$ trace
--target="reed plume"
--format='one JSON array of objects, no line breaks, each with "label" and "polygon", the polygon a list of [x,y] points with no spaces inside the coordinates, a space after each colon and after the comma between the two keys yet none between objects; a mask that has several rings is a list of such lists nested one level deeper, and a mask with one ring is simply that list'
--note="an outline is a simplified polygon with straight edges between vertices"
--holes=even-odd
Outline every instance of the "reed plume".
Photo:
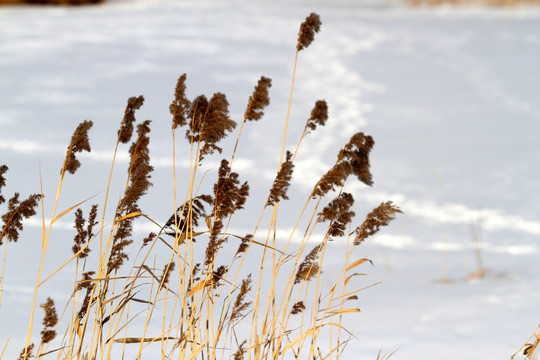
[{"label": "reed plume", "polygon": [[25,347],[21,352],[18,358],[18,360],[26,360],[34,357],[32,353],[33,353],[34,346],[35,347],[33,343]]},{"label": "reed plume", "polygon": [[352,136],[349,142],[340,150],[336,164],[323,176],[315,186],[312,192],[312,197],[321,197],[327,194],[330,190],[334,190],[338,187],[342,187],[349,176],[353,174],[362,182],[369,186],[373,185],[372,176],[369,169],[370,165],[369,160],[369,154],[374,144],[372,137],[361,132]]},{"label": "reed plume", "polygon": [[330,221],[330,225],[327,232],[329,236],[344,236],[347,225],[352,222],[355,212],[350,210],[354,202],[353,196],[349,193],[343,192],[333,200],[319,213],[320,221]]},{"label": "reed plume", "polygon": [[354,245],[358,245],[362,243],[366,238],[373,235],[379,231],[381,226],[387,226],[391,220],[395,219],[395,215],[402,212],[397,206],[393,205],[391,201],[381,203],[376,209],[369,213],[364,221],[354,232],[356,236],[354,240]]},{"label": "reed plume", "polygon": [[245,298],[247,294],[251,289],[251,283],[252,281],[250,273],[247,278],[243,280],[238,294],[233,305],[232,311],[229,320],[232,324],[236,320],[242,317],[245,310],[251,305],[251,301],[246,301]]},{"label": "reed plume", "polygon": [[173,116],[172,128],[175,129],[179,126],[185,126],[187,123],[186,117],[189,111],[190,103],[185,94],[186,87],[185,83],[187,75],[184,73],[178,79],[175,91],[175,99],[171,104],[169,108],[170,112]]},{"label": "reed plume", "polygon": [[302,281],[309,281],[311,278],[316,277],[320,269],[320,266],[317,261],[318,256],[322,247],[321,243],[312,249],[306,256],[303,262],[299,266],[295,277],[294,284],[300,283]]},{"label": "reed plume", "polygon": [[28,198],[22,201],[19,200],[19,193],[15,193],[8,201],[8,211],[1,217],[3,224],[2,228],[0,231],[0,245],[2,245],[5,237],[9,241],[16,242],[19,238],[19,231],[23,231],[23,219],[28,219],[36,214],[36,208],[42,195],[36,194],[30,195]]},{"label": "reed plume", "polygon": [[44,328],[41,332],[41,340],[42,344],[46,344],[53,340],[56,336],[56,332],[54,329],[58,321],[58,317],[55,306],[54,301],[49,297],[45,303],[41,305],[45,312],[43,320],[43,324]]},{"label": "reed plume", "polygon": [[107,264],[107,275],[119,269],[129,257],[124,249],[134,241],[130,239],[133,229],[133,221],[139,215],[123,218],[127,215],[141,213],[137,203],[143,195],[145,195],[152,183],[150,182],[151,174],[154,168],[150,165],[149,144],[150,120],[147,120],[137,126],[138,139],[131,146],[129,151],[131,158],[129,170],[129,183],[123,197],[118,206],[116,213],[116,218],[120,220],[114,236],[112,246]]},{"label": "reed plume", "polygon": [[248,102],[248,106],[245,113],[244,117],[246,120],[253,121],[261,119],[264,114],[263,109],[269,105],[270,101],[269,96],[269,89],[271,86],[271,79],[263,76],[262,75],[255,88],[253,93],[250,97]]},{"label": "reed plume", "polygon": [[291,314],[294,315],[298,314],[304,311],[306,307],[303,301],[298,301],[293,305],[291,310]]},{"label": "reed plume", "polygon": [[134,123],[136,120],[135,115],[135,111],[139,109],[143,105],[144,101],[144,97],[142,95],[138,97],[130,97],[127,104],[121,126],[118,132],[118,141],[122,143],[127,143],[131,140],[134,128]]},{"label": "reed plume", "polygon": [[1,195],[2,187],[4,187],[6,184],[6,180],[4,176],[4,174],[8,171],[8,167],[5,165],[1,165],[0,168],[0,204],[4,203],[5,202],[5,198]]},{"label": "reed plume", "polygon": [[94,204],[91,208],[88,218],[88,222],[86,228],[84,228],[86,221],[84,218],[82,210],[79,207],[75,212],[75,223],[74,228],[78,231],[74,239],[74,244],[72,248],[73,253],[75,254],[79,253],[78,256],[81,259],[88,257],[90,250],[88,247],[81,251],[82,247],[91,240],[94,235],[93,230],[97,223],[96,219],[97,215],[97,211],[98,205]]},{"label": "reed plume", "polygon": [[313,42],[315,34],[320,31],[321,23],[319,15],[315,13],[311,13],[300,26],[297,45],[297,51],[300,51],[306,48]]},{"label": "reed plume", "polygon": [[200,161],[206,155],[211,154],[215,151],[221,153],[223,149],[216,144],[226,137],[227,133],[231,131],[236,127],[236,123],[230,119],[228,109],[229,104],[224,94],[219,92],[214,94],[209,101],[204,95],[201,95],[192,102],[189,117],[191,119],[190,128],[186,133],[186,138],[193,144],[199,142],[203,144],[200,150]]},{"label": "reed plume", "polygon": [[85,151],[90,152],[91,150],[89,139],[88,132],[93,125],[93,121],[86,120],[79,124],[74,133],[67,151],[65,160],[64,165],[61,171],[62,175],[66,171],[72,174],[74,174],[80,166],[80,161],[76,158],[75,153]]},{"label": "reed plume", "polygon": [[306,123],[304,134],[307,134],[317,128],[317,126],[324,126],[328,118],[328,106],[326,100],[318,100],[315,104],[309,117]]},{"label": "reed plume", "polygon": [[288,199],[288,196],[286,194],[290,184],[294,167],[292,160],[293,154],[289,151],[287,151],[286,156],[286,160],[281,166],[278,172],[271,189],[265,206],[272,206],[277,203],[282,199]]}]

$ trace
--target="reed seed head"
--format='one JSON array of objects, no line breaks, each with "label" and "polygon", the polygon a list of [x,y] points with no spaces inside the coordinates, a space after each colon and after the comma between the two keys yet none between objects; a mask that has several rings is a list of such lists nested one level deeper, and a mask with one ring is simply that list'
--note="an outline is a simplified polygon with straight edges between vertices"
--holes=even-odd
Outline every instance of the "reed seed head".
[{"label": "reed seed head", "polygon": [[157,234],[153,233],[155,232],[150,232],[148,236],[143,239],[143,244],[142,246],[144,247],[148,245],[150,243],[156,238]]},{"label": "reed seed head", "polygon": [[189,111],[190,103],[185,94],[186,87],[185,83],[186,77],[185,73],[180,76],[177,82],[175,93],[175,99],[171,104],[169,108],[170,112],[173,116],[172,128],[175,129],[179,126],[183,126],[187,124],[186,117]]},{"label": "reed seed head", "polygon": [[317,100],[316,103],[306,124],[306,134],[316,129],[317,125],[324,126],[328,118],[328,106],[325,100]]},{"label": "reed seed head", "polygon": [[36,208],[42,195],[36,194],[31,195],[26,199],[19,202],[19,193],[15,193],[12,198],[8,202],[8,210],[2,217],[3,225],[0,231],[0,245],[2,245],[5,237],[10,241],[16,242],[19,237],[19,231],[23,231],[23,220],[31,217],[36,214]]},{"label": "reed seed head", "polygon": [[7,172],[8,168],[6,165],[1,165],[0,168],[0,204],[4,203],[5,202],[5,198],[1,195],[2,186],[3,188],[6,184],[6,180],[4,176],[5,173]]},{"label": "reed seed head", "polygon": [[161,277],[161,282],[163,287],[167,285],[169,282],[170,276],[175,267],[175,263],[174,261],[170,261],[164,268]]},{"label": "reed seed head", "polygon": [[247,340],[244,340],[239,346],[237,351],[235,353],[233,359],[236,360],[243,360],[246,351],[245,346],[247,342]]},{"label": "reed seed head", "polygon": [[211,282],[214,289],[216,289],[224,279],[224,277],[228,271],[228,268],[223,265],[218,267],[215,271],[213,271]]},{"label": "reed seed head", "polygon": [[[84,218],[82,210],[79,207],[75,212],[75,223],[74,227],[77,231],[77,234],[74,239],[74,243],[72,250],[74,254],[78,253],[85,244],[91,240],[94,235],[93,230],[94,226],[97,225],[96,219],[97,215],[97,210],[98,204],[93,204],[88,219],[88,223],[86,229],[84,228],[86,220]],[[90,250],[88,246],[84,250],[79,253],[78,258],[82,259],[88,257]]]},{"label": "reed seed head", "polygon": [[217,219],[222,219],[232,214],[237,210],[242,209],[249,195],[249,186],[247,182],[245,182],[240,186],[239,175],[235,172],[231,172],[231,169],[227,160],[223,159],[218,172],[218,179],[213,188],[215,196],[213,215]]},{"label": "reed seed head", "polygon": [[362,225],[358,227],[355,231],[356,237],[354,241],[354,245],[358,245],[362,243],[366,238],[373,235],[379,231],[381,226],[386,226],[394,219],[396,214],[403,212],[395,205],[393,205],[391,201],[381,203],[377,208],[368,214]]},{"label": "reed seed head", "polygon": [[166,234],[175,237],[177,233],[175,229],[175,221],[178,221],[177,229],[178,227],[178,233],[189,231],[186,223],[191,223],[195,227],[199,225],[199,218],[206,218],[207,216],[205,210],[205,203],[211,206],[214,202],[212,195],[201,194],[191,200],[191,207],[189,201],[183,204],[177,208],[176,213],[171,216],[165,224]]},{"label": "reed seed head", "polygon": [[294,168],[294,164],[292,162],[292,153],[288,150],[286,154],[286,159],[280,168],[275,179],[271,189],[265,206],[272,206],[277,203],[282,199],[288,199],[288,196],[286,194],[289,187],[293,172]]},{"label": "reed seed head", "polygon": [[242,238],[239,246],[236,253],[235,252],[235,257],[245,252],[248,248],[250,244],[253,239],[253,235],[252,234],[248,234]]},{"label": "reed seed head", "polygon": [[66,170],[73,175],[80,166],[80,161],[76,158],[75,153],[85,151],[91,152],[91,149],[88,134],[88,132],[93,125],[93,121],[86,120],[79,124],[74,133],[67,151],[64,166],[61,172],[63,174]]},{"label": "reed seed head", "polygon": [[319,255],[319,252],[322,246],[320,243],[319,245],[315,246],[305,258],[303,262],[299,266],[295,277],[294,284],[296,284],[302,281],[308,281],[312,278],[316,276],[320,269],[319,265],[316,261]]},{"label": "reed seed head", "polygon": [[291,312],[291,314],[295,315],[296,314],[303,312],[305,309],[306,308],[303,301],[299,301],[293,305]]},{"label": "reed seed head", "polygon": [[320,17],[315,13],[311,13],[305,20],[300,27],[297,45],[297,51],[300,51],[306,48],[311,44],[314,39],[315,33],[319,32],[321,24]]},{"label": "reed seed head", "polygon": [[243,280],[238,294],[234,303],[232,312],[229,320],[231,323],[243,316],[243,312],[251,305],[251,302],[245,302],[245,298],[247,294],[251,289],[251,285],[252,279],[251,280],[251,273],[247,278]]},{"label": "reed seed head", "polygon": [[344,148],[341,155],[347,158],[351,166],[352,172],[360,181],[369,186],[373,186],[372,176],[370,172],[370,168],[369,155],[374,145],[374,141],[372,137],[361,132],[355,134]]},{"label": "reed seed head", "polygon": [[190,128],[186,133],[186,138],[192,143],[203,142],[200,152],[200,161],[208,154],[212,154],[215,150],[221,153],[222,149],[216,144],[228,135],[226,133],[231,131],[236,127],[236,123],[229,118],[228,107],[229,104],[224,94],[219,92],[214,94],[209,102],[204,95],[197,97],[191,105],[189,116],[191,119]]},{"label": "reed seed head", "polygon": [[43,321],[44,328],[41,332],[41,342],[44,344],[48,343],[53,340],[56,336],[56,332],[54,329],[58,321],[58,318],[54,303],[54,301],[49,297],[45,303],[40,306],[45,310],[45,315]]},{"label": "reed seed head", "polygon": [[34,344],[32,343],[24,348],[21,352],[18,358],[18,360],[26,360],[34,357],[32,353],[34,348]]},{"label": "reed seed head", "polygon": [[369,154],[375,144],[372,137],[361,132],[352,136],[350,140],[339,153],[336,164],[323,176],[315,186],[311,197],[324,196],[329,191],[344,185],[349,175],[354,174],[362,182],[369,186],[373,185],[372,176],[370,172]]},{"label": "reed seed head", "polygon": [[122,123],[118,132],[118,141],[122,143],[128,143],[131,139],[133,132],[134,128],[135,116],[135,111],[139,109],[143,105],[144,101],[144,97],[142,95],[138,97],[129,97]]},{"label": "reed seed head", "polygon": [[248,106],[244,115],[245,119],[250,121],[257,120],[261,119],[264,114],[263,110],[270,102],[268,89],[271,87],[271,79],[261,76],[256,86],[252,95],[249,99]]},{"label": "reed seed head", "polygon": [[328,204],[319,215],[320,217],[320,221],[331,221],[328,231],[328,236],[343,236],[347,226],[352,220],[355,214],[354,212],[349,210],[354,203],[353,196],[349,193],[342,193]]}]

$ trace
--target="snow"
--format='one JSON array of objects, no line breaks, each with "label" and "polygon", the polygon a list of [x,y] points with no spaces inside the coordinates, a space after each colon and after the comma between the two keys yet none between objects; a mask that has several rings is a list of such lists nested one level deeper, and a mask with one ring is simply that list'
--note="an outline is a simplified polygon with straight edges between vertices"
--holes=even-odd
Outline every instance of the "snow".
[{"label": "snow", "polygon": [[[186,72],[189,96],[220,91],[227,93],[233,117],[239,120],[255,83],[262,74],[273,79],[271,102],[263,121],[247,124],[234,169],[250,181],[257,197],[264,198],[275,173],[289,91],[298,25],[312,10],[322,16],[322,29],[311,46],[300,54],[287,146],[293,148],[316,99],[326,99],[331,110],[329,123],[306,138],[299,153],[292,191],[297,199],[305,199],[314,184],[333,162],[339,149],[355,131],[363,131],[373,136],[376,144],[371,158],[375,184],[372,189],[353,182],[347,189],[357,199],[356,214],[365,214],[382,201],[392,200],[405,211],[394,223],[358,249],[358,256],[373,259],[367,283],[383,283],[360,293],[359,305],[362,310],[351,325],[357,339],[352,341],[344,359],[374,359],[380,348],[384,354],[397,350],[394,359],[509,359],[532,333],[540,320],[540,175],[540,99],[540,7],[494,9],[445,7],[410,9],[384,1],[223,1],[111,0],[104,6],[76,8],[0,7],[0,162],[9,166],[5,194],[38,192],[40,173],[51,202],[65,148],[76,125],[86,118],[96,122],[91,134],[93,150],[83,161],[82,173],[66,181],[65,207],[103,191],[116,133],[128,97],[143,94],[147,100],[136,118],[153,120],[152,164],[157,168],[150,196],[167,199],[170,187],[170,116],[168,111],[177,77]],[[5,357],[14,358],[20,349],[28,314],[8,311],[10,303],[30,301],[35,267],[27,262],[8,261],[4,302],[0,311],[0,347],[13,335]],[[30,221],[19,244],[10,244],[8,257],[39,256],[39,219]],[[487,278],[466,279],[476,271],[471,231],[478,232]],[[69,220],[58,223],[56,250],[71,239]],[[164,220],[163,205],[148,201],[147,211]],[[208,168],[217,169],[219,157],[209,159]],[[240,233],[251,231],[249,225],[235,224]],[[188,160],[178,159],[180,169],[189,168]],[[293,204],[288,214],[297,214]]]}]

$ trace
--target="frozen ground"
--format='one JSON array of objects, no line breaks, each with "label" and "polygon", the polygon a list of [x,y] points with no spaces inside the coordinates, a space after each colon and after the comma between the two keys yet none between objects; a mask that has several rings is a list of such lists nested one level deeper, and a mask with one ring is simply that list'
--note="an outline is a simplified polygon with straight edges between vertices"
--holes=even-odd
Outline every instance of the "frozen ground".
[{"label": "frozen ground", "polygon": [[[379,349],[386,353],[398,349],[395,360],[428,359],[446,360],[509,359],[540,323],[540,99],[540,8],[522,8],[501,10],[440,8],[408,10],[385,2],[331,1],[221,1],[111,0],[106,6],[66,9],[0,8],[0,163],[10,166],[5,194],[38,192],[40,168],[46,193],[53,195],[65,147],[76,124],[87,118],[96,122],[92,134],[93,153],[85,160],[81,173],[66,182],[64,206],[103,190],[113,142],[128,97],[143,94],[147,99],[137,118],[153,120],[152,154],[156,172],[150,199],[162,198],[164,202],[148,201],[146,211],[166,220],[162,205],[170,198],[170,116],[168,111],[177,77],[186,72],[189,96],[226,92],[234,118],[239,119],[259,75],[273,78],[272,102],[262,122],[248,124],[236,168],[252,185],[257,195],[265,197],[278,163],[274,150],[280,146],[298,25],[313,10],[320,15],[324,24],[313,45],[300,54],[288,146],[293,147],[315,100],[325,98],[332,112],[328,125],[312,134],[301,149],[295,174],[294,194],[303,200],[316,180],[333,162],[340,146],[357,130],[373,135],[376,143],[372,156],[373,189],[353,184],[349,188],[357,200],[357,214],[364,214],[382,201],[394,200],[406,213],[359,250],[358,256],[371,258],[375,263],[366,282],[382,284],[362,292],[359,303],[362,310],[351,327],[358,339],[351,343],[346,359],[374,359]],[[5,293],[0,311],[0,346],[12,335],[6,358],[18,355],[28,313],[15,311],[13,304],[29,302],[36,264],[18,259],[35,259],[39,251],[39,224],[36,220],[25,231],[21,242],[9,247]],[[473,282],[464,279],[476,270],[470,228],[480,233],[483,261],[489,276]],[[69,249],[72,234],[59,225],[53,250]],[[441,277],[455,281],[451,284],[440,284]]]}]

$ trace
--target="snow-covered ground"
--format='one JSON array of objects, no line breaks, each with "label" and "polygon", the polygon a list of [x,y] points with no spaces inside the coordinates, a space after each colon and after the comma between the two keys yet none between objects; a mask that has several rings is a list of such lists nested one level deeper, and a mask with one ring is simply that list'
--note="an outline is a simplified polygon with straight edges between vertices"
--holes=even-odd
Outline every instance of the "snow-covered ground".
[{"label": "snow-covered ground", "polygon": [[[189,96],[226,92],[234,118],[239,120],[253,87],[261,74],[273,79],[271,104],[261,122],[247,124],[234,168],[253,185],[254,200],[264,198],[275,173],[287,104],[298,26],[312,10],[320,15],[324,26],[312,45],[300,54],[287,148],[293,148],[316,99],[326,99],[331,110],[329,123],[309,136],[299,154],[292,194],[304,200],[314,183],[334,161],[336,153],[354,132],[363,131],[373,136],[376,143],[371,159],[375,185],[371,188],[352,183],[347,189],[355,195],[358,219],[382,201],[392,200],[405,211],[392,225],[358,249],[358,256],[371,258],[375,264],[366,281],[383,283],[360,293],[360,309],[351,329],[357,337],[349,346],[346,359],[374,359],[379,349],[386,353],[398,349],[393,358],[402,360],[509,359],[540,323],[540,8],[483,9],[479,8],[408,9],[381,1],[223,1],[111,0],[105,6],[77,8],[0,8],[0,163],[10,166],[5,194],[38,192],[40,172],[51,202],[65,148],[76,125],[86,118],[95,122],[91,135],[93,150],[85,159],[81,173],[66,180],[64,207],[103,191],[115,135],[128,97],[143,94],[147,99],[137,119],[152,119],[152,156],[156,171],[145,211],[166,220],[162,205],[170,199],[170,115],[168,111],[177,77],[186,72]],[[12,336],[6,358],[14,358],[21,348],[17,341],[24,336],[28,313],[14,311],[13,304],[29,302],[37,264],[14,259],[38,259],[40,228],[37,220],[27,226],[20,242],[9,246],[5,292],[0,313],[0,347]],[[487,278],[474,281],[465,280],[476,268],[471,232],[479,234]],[[54,251],[69,251],[72,234],[58,224]],[[453,280],[449,285],[440,282],[441,278]],[[250,228],[251,213],[245,215]],[[188,163],[180,161],[180,170]]]}]

